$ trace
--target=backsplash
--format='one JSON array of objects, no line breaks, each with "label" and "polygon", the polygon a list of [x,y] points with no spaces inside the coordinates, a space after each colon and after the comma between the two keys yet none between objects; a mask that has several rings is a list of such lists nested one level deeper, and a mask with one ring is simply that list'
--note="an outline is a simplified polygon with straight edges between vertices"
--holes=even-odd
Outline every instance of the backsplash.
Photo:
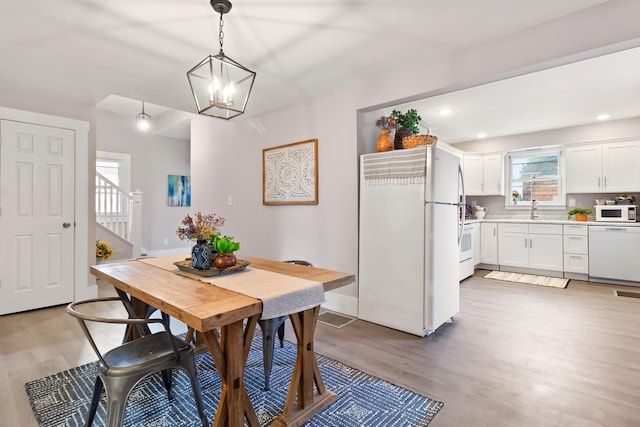
[{"label": "backsplash", "polygon": [[[521,208],[511,207],[505,210],[505,200],[504,196],[467,196],[467,203],[471,205],[474,200],[477,205],[487,208],[486,219],[526,219],[530,218],[531,209],[529,204]],[[596,199],[609,198],[613,198],[618,194],[598,193],[590,194],[567,194],[566,209],[551,209],[540,206],[537,211],[538,219],[557,220],[566,220],[568,211],[575,206],[570,206],[569,201],[573,198],[576,202],[575,207],[590,208],[592,210]],[[630,193],[639,201],[640,201],[640,194],[634,193]],[[588,219],[593,220],[592,215]]]}]

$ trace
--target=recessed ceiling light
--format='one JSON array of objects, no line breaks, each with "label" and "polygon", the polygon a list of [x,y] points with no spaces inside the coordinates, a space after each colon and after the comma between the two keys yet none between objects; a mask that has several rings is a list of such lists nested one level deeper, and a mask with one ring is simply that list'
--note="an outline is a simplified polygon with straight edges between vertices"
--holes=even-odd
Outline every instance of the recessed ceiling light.
[{"label": "recessed ceiling light", "polygon": [[606,120],[610,118],[611,116],[611,115],[607,113],[602,113],[604,114],[600,114],[597,116],[596,117],[597,120]]},{"label": "recessed ceiling light", "polygon": [[487,134],[485,133],[479,133],[477,136],[478,139],[483,139],[487,137]]},{"label": "recessed ceiling light", "polygon": [[444,108],[440,110],[440,114],[444,116],[450,115],[453,111],[451,108]]}]

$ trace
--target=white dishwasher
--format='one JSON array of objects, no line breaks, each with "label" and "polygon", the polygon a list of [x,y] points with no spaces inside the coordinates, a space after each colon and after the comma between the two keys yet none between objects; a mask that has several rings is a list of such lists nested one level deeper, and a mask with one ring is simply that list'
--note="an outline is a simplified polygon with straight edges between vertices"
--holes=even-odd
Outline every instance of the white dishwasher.
[{"label": "white dishwasher", "polygon": [[[640,266],[638,262],[638,252],[640,248],[640,227],[609,226],[589,226],[589,277],[594,278],[612,279],[633,282],[640,282]],[[640,287],[640,283],[635,284]]]}]

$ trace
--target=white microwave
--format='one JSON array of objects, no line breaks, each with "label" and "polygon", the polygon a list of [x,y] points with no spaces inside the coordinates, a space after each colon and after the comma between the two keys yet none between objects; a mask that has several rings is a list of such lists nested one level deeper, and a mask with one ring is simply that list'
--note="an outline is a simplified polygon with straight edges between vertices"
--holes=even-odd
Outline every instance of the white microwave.
[{"label": "white microwave", "polygon": [[617,204],[615,205],[596,205],[595,207],[596,221],[613,222],[636,222],[638,206],[636,205],[622,205]]}]

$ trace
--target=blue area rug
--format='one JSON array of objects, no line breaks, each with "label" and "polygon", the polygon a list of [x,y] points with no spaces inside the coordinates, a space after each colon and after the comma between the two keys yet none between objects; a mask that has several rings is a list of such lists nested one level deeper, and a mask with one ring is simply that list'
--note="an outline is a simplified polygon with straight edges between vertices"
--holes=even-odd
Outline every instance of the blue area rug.
[{"label": "blue area rug", "polygon": [[[412,392],[321,355],[316,356],[326,388],[338,394],[338,400],[311,418],[304,426],[378,426],[382,427],[401,426],[427,426],[444,404]],[[42,427],[74,427],[83,425],[91,398],[95,378],[96,366],[94,362],[27,383],[26,390],[36,418]],[[152,426],[201,426],[198,416],[188,378],[180,369],[173,372],[172,400],[168,400],[160,375],[153,375],[140,382],[130,394],[125,415],[125,426],[147,427]],[[286,340],[282,349],[276,344],[270,390],[263,391],[264,377],[262,363],[262,348],[261,337],[258,332],[254,338],[246,367],[245,382],[249,395],[261,425],[268,425],[282,412],[295,360],[296,345]],[[198,378],[202,389],[205,408],[209,422],[213,421],[218,403],[221,382],[209,353],[197,355]],[[106,405],[103,396],[93,426],[104,426]]]}]

